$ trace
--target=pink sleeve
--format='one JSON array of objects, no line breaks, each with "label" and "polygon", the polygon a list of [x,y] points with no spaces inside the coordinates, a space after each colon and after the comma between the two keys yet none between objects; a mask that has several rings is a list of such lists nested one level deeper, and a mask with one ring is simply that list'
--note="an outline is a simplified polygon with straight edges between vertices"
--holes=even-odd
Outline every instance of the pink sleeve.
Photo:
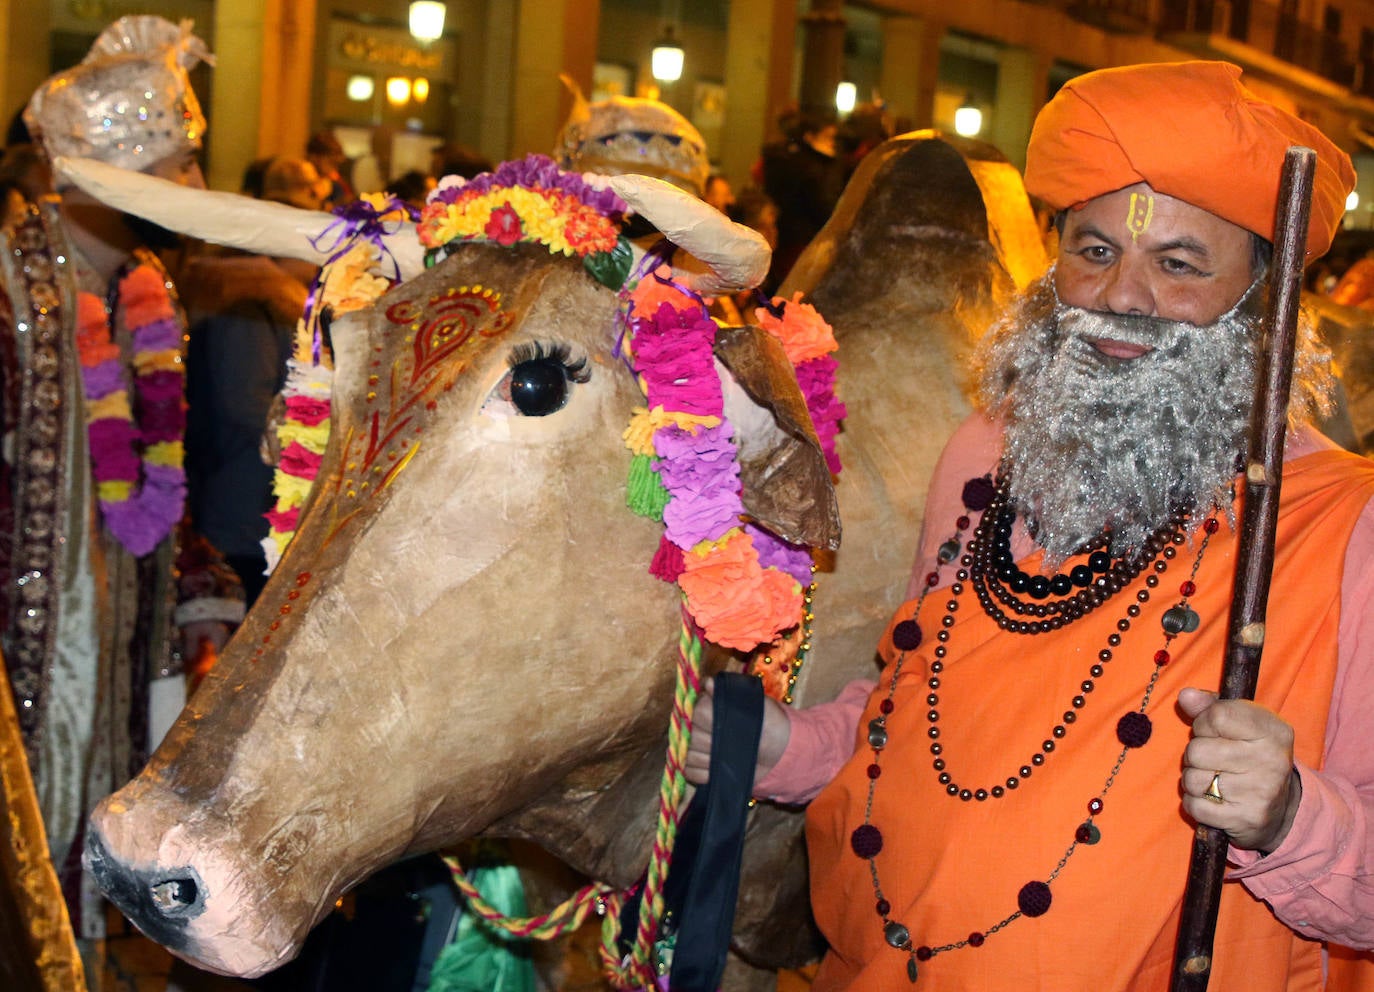
[{"label": "pink sleeve", "polygon": [[868,699],[877,684],[873,680],[859,679],[848,684],[834,701],[799,710],[787,709],[790,731],[785,751],[776,765],[755,784],[755,796],[786,804],[804,804],[814,798],[838,773],[854,752],[858,725]]},{"label": "pink sleeve", "polygon": [[[756,796],[787,804],[803,804],[814,798],[855,752],[859,720],[876,683],[870,680],[857,680],[848,684],[835,701],[802,710],[787,710],[791,734],[782,758],[755,786]],[[962,503],[963,484],[970,478],[995,470],[1001,443],[1001,425],[976,412],[964,420],[945,445],[933,471],[925,508],[923,528],[911,580],[913,590],[935,557],[939,545],[947,539],[954,519],[965,512]]]},{"label": "pink sleeve", "polygon": [[1374,501],[1365,508],[1347,546],[1342,584],[1338,668],[1326,734],[1323,769],[1318,771],[1299,765],[1303,798],[1285,843],[1267,856],[1231,848],[1230,858],[1238,867],[1229,876],[1241,880],[1254,895],[1266,901],[1279,919],[1302,935],[1360,949],[1374,948],[1374,777],[1374,748],[1370,748],[1370,727],[1374,709]]},{"label": "pink sleeve", "polygon": [[[935,465],[924,509],[921,534],[905,598],[913,599],[921,592],[925,574],[933,567],[939,547],[951,536],[955,519],[968,512],[962,504],[963,486],[968,480],[996,470],[1001,448],[1001,424],[975,412],[963,421],[948,441]],[[1023,547],[1014,540],[1014,551]],[[976,520],[979,514],[970,514]]]}]

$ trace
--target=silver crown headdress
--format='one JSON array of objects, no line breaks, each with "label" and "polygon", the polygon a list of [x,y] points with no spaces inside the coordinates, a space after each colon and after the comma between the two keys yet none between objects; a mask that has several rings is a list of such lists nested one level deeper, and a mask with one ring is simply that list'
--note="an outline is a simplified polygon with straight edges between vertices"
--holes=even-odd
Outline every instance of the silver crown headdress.
[{"label": "silver crown headdress", "polygon": [[178,25],[157,16],[132,16],[119,19],[102,32],[81,64],[52,76],[35,92],[25,111],[25,121],[42,143],[49,156],[89,157],[136,171],[187,147],[199,147],[206,122],[189,81],[188,71],[201,61],[213,64],[213,58],[202,40],[191,33],[192,21],[183,21]]}]

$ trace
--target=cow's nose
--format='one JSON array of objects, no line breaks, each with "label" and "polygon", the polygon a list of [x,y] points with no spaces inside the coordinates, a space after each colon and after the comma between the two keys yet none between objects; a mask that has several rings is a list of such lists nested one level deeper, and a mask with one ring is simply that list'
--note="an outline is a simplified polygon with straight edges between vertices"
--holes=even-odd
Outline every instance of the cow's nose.
[{"label": "cow's nose", "polygon": [[92,824],[88,829],[83,859],[83,864],[109,899],[146,934],[164,945],[175,949],[184,943],[184,931],[187,924],[205,911],[205,890],[197,872],[190,866],[144,870],[132,869],[109,852],[99,831]]}]

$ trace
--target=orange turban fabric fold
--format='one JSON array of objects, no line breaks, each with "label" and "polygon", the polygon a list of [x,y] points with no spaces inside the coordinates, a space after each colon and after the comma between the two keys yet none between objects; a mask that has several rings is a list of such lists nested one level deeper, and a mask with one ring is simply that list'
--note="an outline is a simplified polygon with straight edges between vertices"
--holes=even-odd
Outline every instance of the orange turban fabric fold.
[{"label": "orange turban fabric fold", "polygon": [[1317,158],[1306,254],[1309,261],[1326,252],[1341,223],[1347,196],[1354,187],[1355,173],[1349,158],[1317,129],[1255,95],[1240,83],[1241,69],[1229,63],[1196,61],[1139,65],[1095,71],[1068,81],[1038,115],[1029,141],[1025,177],[1027,191],[1060,210],[1143,181],[1159,192],[1199,207],[1273,242],[1281,166],[1288,146],[1297,144],[1315,149]]}]

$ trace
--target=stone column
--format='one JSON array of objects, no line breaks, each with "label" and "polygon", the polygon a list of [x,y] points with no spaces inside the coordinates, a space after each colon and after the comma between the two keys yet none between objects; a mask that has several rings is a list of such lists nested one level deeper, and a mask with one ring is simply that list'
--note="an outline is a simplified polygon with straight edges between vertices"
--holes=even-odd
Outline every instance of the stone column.
[{"label": "stone column", "polygon": [[796,0],[731,0],[726,42],[727,46],[725,75],[726,115],[721,135],[720,170],[737,190],[750,182],[750,171],[781,110],[791,100],[790,87],[796,20]]},{"label": "stone column", "polygon": [[571,107],[571,101],[558,78],[560,73],[568,73],[587,96],[591,93],[592,71],[595,63],[600,9],[599,0],[518,0],[518,17],[510,73],[513,112],[508,157],[521,157],[532,152],[550,154],[555,138]]},{"label": "stone column", "polygon": [[844,44],[845,24],[842,8],[842,0],[812,0],[810,11],[802,17],[803,29],[803,61],[799,103],[802,111],[834,114],[836,90],[844,75]]},{"label": "stone column", "polygon": [[31,0],[0,0],[0,114],[4,115],[0,126],[7,127],[14,112],[24,107],[36,89],[50,74],[50,12],[48,3],[36,3]]},{"label": "stone column", "polygon": [[892,114],[903,128],[927,128],[933,125],[935,95],[938,83],[940,42],[944,34],[944,25],[925,18],[894,16],[883,20],[883,43],[880,91]]},{"label": "stone column", "polygon": [[900,126],[912,124],[919,116],[917,110],[920,90],[919,59],[912,56],[920,51],[924,26],[921,19],[908,16],[888,16],[882,20],[882,48],[879,81],[879,91],[889,111]]},{"label": "stone column", "polygon": [[213,97],[207,115],[211,123],[207,133],[209,173],[206,179],[212,188],[238,191],[245,166],[257,158],[276,154],[303,155],[310,128],[316,16],[316,0],[236,0],[215,4],[215,57]]},{"label": "stone column", "polygon": [[988,139],[995,145],[1020,169],[1024,168],[1026,147],[1035,115],[1045,101],[1048,87],[1050,60],[1047,55],[1022,48],[1007,47],[998,59],[998,76],[996,97]]}]

